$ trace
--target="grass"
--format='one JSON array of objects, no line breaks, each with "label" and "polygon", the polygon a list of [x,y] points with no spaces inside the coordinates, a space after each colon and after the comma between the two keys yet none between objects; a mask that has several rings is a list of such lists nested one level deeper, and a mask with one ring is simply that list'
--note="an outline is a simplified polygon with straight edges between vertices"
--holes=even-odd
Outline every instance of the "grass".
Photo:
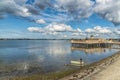
[{"label": "grass", "polygon": [[47,74],[36,74],[28,76],[23,76],[13,77],[8,80],[57,80],[66,76],[70,75],[72,72],[72,74],[77,72],[80,70],[78,69],[69,69],[71,70],[62,71],[49,73]]}]

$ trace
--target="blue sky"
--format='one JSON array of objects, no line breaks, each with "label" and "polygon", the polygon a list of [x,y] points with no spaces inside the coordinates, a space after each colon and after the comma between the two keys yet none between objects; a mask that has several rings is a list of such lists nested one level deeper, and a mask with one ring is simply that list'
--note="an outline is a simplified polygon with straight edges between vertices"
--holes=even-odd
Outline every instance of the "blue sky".
[{"label": "blue sky", "polygon": [[1,0],[0,5],[0,38],[83,38],[88,37],[91,35],[95,35],[95,37],[114,38],[120,38],[120,1],[118,0]]}]

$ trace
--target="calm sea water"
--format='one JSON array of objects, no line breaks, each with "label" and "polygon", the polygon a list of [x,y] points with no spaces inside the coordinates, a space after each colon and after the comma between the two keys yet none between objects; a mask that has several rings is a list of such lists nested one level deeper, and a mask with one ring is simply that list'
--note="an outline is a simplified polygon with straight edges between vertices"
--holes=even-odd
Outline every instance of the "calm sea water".
[{"label": "calm sea water", "polygon": [[[71,44],[69,40],[0,40],[0,72],[13,71],[11,72],[18,71],[29,71],[29,74],[31,71],[31,73],[35,71],[39,71],[43,73],[52,72],[67,69],[72,67],[68,66],[63,66],[66,64],[70,64],[70,61],[73,60],[79,61],[80,58],[82,58],[85,63],[88,64],[95,62],[113,54],[119,50],[111,49],[76,49],[71,47]],[[74,68],[73,66],[72,68]]]}]

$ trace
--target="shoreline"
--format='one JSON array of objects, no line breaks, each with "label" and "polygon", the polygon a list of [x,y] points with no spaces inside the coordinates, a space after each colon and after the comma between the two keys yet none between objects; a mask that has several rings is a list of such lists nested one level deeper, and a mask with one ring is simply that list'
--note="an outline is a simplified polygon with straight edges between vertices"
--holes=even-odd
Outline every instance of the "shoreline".
[{"label": "shoreline", "polygon": [[[44,75],[36,74],[38,75],[26,76],[13,76],[9,77],[10,79],[11,80],[39,80],[37,79],[44,80],[89,80],[89,77],[93,76],[95,73],[98,73],[102,71],[102,70],[105,71],[103,70],[108,68],[107,67],[111,64],[112,64],[118,60],[119,57],[120,59],[120,51],[117,52],[110,56],[101,60],[88,65],[83,66],[78,69],[74,70],[75,69],[63,72],[59,72],[51,73]],[[0,79],[0,80],[4,80],[2,79]],[[95,79],[90,79],[93,80]]]},{"label": "shoreline", "polygon": [[96,73],[98,73],[103,70],[107,68],[108,66],[113,64],[115,62],[120,58],[120,51],[118,51],[118,52],[106,58],[96,62],[89,65],[88,65],[81,67],[79,71],[70,75],[60,79],[58,80],[85,80]]}]

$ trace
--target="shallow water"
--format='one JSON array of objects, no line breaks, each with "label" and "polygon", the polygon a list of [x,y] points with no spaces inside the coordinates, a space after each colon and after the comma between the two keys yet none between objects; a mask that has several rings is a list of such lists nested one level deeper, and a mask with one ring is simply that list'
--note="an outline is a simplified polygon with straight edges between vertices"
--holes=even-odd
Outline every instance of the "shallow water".
[{"label": "shallow water", "polygon": [[[82,58],[85,63],[88,64],[95,62],[111,55],[118,51],[119,50],[113,49],[103,49],[99,48],[93,49],[78,49],[71,47],[71,44],[69,40],[0,40],[0,72],[8,72],[22,71],[21,75],[22,74],[26,71],[29,73],[36,73],[37,71],[42,73],[46,73],[51,72],[58,71],[71,68],[71,67],[67,67],[63,65],[68,64],[70,64],[70,61],[73,60],[79,61],[80,58]],[[73,67],[72,68],[77,68],[75,67],[71,66]]]}]

